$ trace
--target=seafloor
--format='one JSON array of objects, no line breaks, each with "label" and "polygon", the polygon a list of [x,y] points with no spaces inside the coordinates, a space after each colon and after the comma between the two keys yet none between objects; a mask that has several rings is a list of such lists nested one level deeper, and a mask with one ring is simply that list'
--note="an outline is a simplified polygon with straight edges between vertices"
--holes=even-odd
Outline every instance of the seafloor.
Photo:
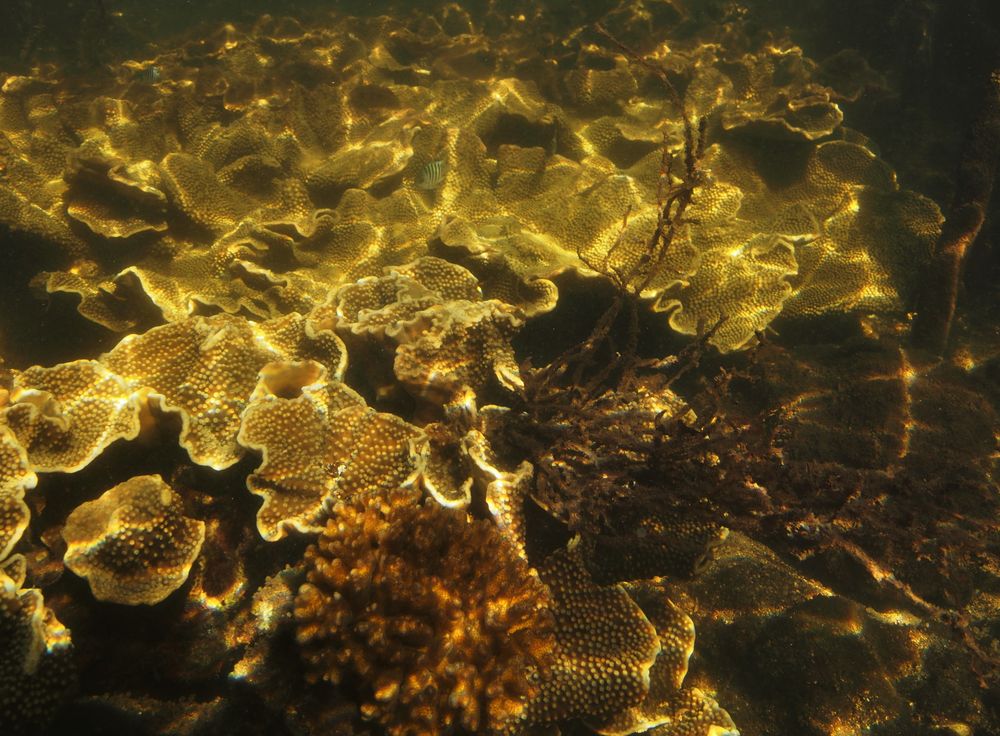
[{"label": "seafloor", "polygon": [[[982,92],[997,59],[998,14],[979,2],[698,2],[629,0],[601,5],[515,2],[287,9],[263,16],[252,3],[11,2],[0,13],[0,734],[652,734],[668,736],[1000,734],[1000,263],[988,203],[1000,137],[1000,75]],[[954,253],[965,274],[939,295],[952,201],[985,214]],[[913,341],[928,322],[940,339]]]}]

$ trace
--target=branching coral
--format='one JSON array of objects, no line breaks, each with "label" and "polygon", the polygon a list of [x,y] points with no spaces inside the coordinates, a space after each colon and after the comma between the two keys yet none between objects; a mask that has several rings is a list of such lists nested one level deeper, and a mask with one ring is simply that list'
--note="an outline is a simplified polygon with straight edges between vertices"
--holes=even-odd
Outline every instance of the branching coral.
[{"label": "branching coral", "polygon": [[515,733],[526,716],[526,706],[537,692],[540,675],[546,668],[553,649],[553,622],[546,589],[520,556],[487,521],[469,522],[462,511],[448,510],[434,504],[419,506],[407,496],[338,505],[317,545],[308,551],[309,577],[296,598],[298,637],[311,679],[337,683],[355,676],[362,682],[363,715],[381,723],[390,734],[451,732],[459,727],[478,733]]}]

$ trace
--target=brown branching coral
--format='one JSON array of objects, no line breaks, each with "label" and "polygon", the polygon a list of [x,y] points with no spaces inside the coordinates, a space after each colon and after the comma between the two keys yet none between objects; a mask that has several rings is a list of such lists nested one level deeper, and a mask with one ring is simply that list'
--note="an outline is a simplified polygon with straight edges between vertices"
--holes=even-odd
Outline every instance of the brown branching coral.
[{"label": "brown branching coral", "polygon": [[84,503],[69,515],[62,534],[68,545],[64,563],[74,572],[87,579],[96,599],[129,605],[158,603],[183,584],[201,548],[205,533],[205,523],[183,516],[183,500],[158,476],[137,476],[112,488],[95,501]]},{"label": "brown branching coral", "polygon": [[298,637],[311,679],[336,683],[359,677],[364,715],[383,724],[389,734],[445,734],[461,728],[476,733],[518,733],[554,649],[553,623],[547,591],[533,571],[488,521],[469,522],[462,511],[448,510],[434,504],[416,505],[411,495],[338,505],[317,545],[306,552],[310,573],[295,602]]},{"label": "brown branching coral", "polygon": [[[637,241],[629,232],[629,216],[619,226],[617,239],[599,260],[578,251],[579,259],[612,282],[613,299],[587,337],[542,368],[526,368],[524,390],[510,411],[492,414],[488,434],[535,470],[534,488],[526,491],[547,512],[584,537],[574,554],[586,560],[599,580],[612,581],[668,574],[689,574],[726,533],[713,519],[672,519],[651,469],[659,449],[670,444],[672,435],[698,423],[695,413],[670,387],[680,374],[696,363],[701,347],[695,344],[687,357],[666,361],[642,360],[638,354],[640,297],[668,270],[671,256],[685,236],[689,213],[699,208],[705,188],[712,189],[703,167],[707,126],[683,116],[683,150],[676,155],[665,142],[660,158],[660,178],[655,219],[644,239]],[[599,31],[657,77],[670,97],[682,108],[678,94],[663,70],[644,60],[599,27]],[[487,495],[487,504],[509,515],[509,493]],[[619,249],[627,244],[641,252],[617,262]],[[724,319],[704,334],[703,342],[712,340]]]}]

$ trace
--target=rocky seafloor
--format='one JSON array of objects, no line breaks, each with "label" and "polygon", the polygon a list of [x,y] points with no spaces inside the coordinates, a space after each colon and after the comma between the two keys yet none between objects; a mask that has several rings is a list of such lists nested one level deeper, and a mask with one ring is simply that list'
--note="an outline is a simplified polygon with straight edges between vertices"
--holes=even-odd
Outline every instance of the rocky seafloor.
[{"label": "rocky seafloor", "polygon": [[655,2],[616,3],[587,19],[539,3],[432,7],[361,16],[325,10],[197,26],[115,57],[114,37],[48,48],[38,35],[0,58],[0,249],[0,693],[0,731],[5,734],[652,734],[682,736],[1000,733],[1000,334],[995,287],[965,289],[944,356],[911,346],[915,301],[941,232],[952,173],[921,158],[935,141],[956,157],[956,135],[931,118],[908,159],[896,139],[879,146],[898,80],[851,48],[812,59],[755,4]]}]

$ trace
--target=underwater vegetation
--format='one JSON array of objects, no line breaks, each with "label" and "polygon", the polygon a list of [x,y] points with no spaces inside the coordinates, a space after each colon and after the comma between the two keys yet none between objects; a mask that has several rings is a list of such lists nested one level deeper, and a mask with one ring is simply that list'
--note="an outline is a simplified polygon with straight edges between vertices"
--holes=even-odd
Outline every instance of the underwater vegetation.
[{"label": "underwater vegetation", "polygon": [[997,305],[963,290],[962,267],[985,233],[997,143],[997,95],[984,94],[947,218],[926,192],[908,188],[871,138],[847,126],[869,95],[887,95],[892,82],[851,49],[817,61],[751,6],[653,1],[613,3],[583,25],[542,4],[441,6],[373,15],[315,9],[299,18],[262,15],[137,43],[132,9],[72,2],[78,36],[47,35],[39,4],[19,2],[5,9],[22,41],[0,79],[0,244],[6,263],[0,306],[0,724],[2,733],[209,734],[654,734],[658,736],[785,734],[992,734],[1000,723],[1000,340]]}]

